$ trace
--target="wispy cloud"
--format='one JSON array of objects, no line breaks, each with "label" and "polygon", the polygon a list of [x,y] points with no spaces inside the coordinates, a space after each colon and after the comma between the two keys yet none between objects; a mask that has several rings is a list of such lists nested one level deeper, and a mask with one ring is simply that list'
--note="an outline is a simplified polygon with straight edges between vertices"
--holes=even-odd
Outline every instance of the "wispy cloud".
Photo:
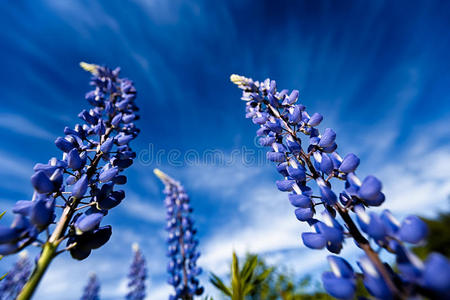
[{"label": "wispy cloud", "polygon": [[16,134],[38,138],[50,141],[56,137],[49,131],[43,129],[43,127],[31,122],[31,121],[22,116],[17,114],[13,114],[1,113],[0,116],[0,127],[7,130],[11,131]]},{"label": "wispy cloud", "polygon": [[145,199],[141,198],[138,194],[128,191],[125,199],[123,205],[120,206],[121,209],[134,218],[138,218],[145,221],[153,223],[160,223],[164,221],[165,215],[164,207],[161,200],[160,205],[156,205],[151,202],[150,203],[151,199]]},{"label": "wispy cloud", "polygon": [[34,165],[30,162],[16,156],[10,153],[5,153],[7,152],[0,151],[0,166],[1,164],[0,173],[2,175],[6,175],[19,177],[23,179],[31,177],[32,172],[32,167]]}]

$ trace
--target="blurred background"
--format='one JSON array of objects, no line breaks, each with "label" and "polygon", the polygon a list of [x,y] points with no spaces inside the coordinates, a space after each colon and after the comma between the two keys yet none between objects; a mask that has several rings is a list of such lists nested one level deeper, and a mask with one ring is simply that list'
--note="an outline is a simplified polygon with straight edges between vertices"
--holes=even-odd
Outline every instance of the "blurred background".
[{"label": "blurred background", "polygon": [[[63,127],[77,124],[77,113],[87,106],[84,95],[89,89],[89,75],[77,65],[81,61],[122,68],[122,75],[134,80],[138,93],[137,102],[141,109],[141,135],[132,144],[139,157],[128,171],[127,199],[102,222],[114,226],[111,241],[82,262],[74,261],[66,253],[54,261],[39,288],[35,299],[78,299],[90,272],[95,271],[102,283],[101,299],[122,299],[126,291],[126,276],[132,256],[131,243],[138,242],[147,259],[150,279],[148,300],[166,299],[171,289],[166,283],[165,226],[162,186],[151,172],[156,166],[183,183],[190,194],[199,233],[201,256],[199,263],[204,269],[203,282],[209,295],[218,294],[207,282],[209,271],[222,276],[227,274],[233,248],[242,259],[247,252],[260,254],[268,264],[287,267],[299,278],[307,274],[315,276],[326,267],[326,251],[311,251],[302,245],[300,235],[307,228],[296,220],[286,194],[278,192],[274,183],[279,176],[274,167],[259,158],[263,152],[255,143],[256,126],[244,118],[244,103],[240,99],[240,92],[228,79],[235,72],[261,81],[268,77],[277,80],[279,88],[300,89],[300,100],[311,113],[319,112],[325,116],[321,126],[335,128],[340,154],[352,152],[361,157],[360,176],[373,174],[382,180],[387,200],[381,209],[388,207],[399,217],[412,212],[431,219],[448,209],[450,158],[450,3],[446,1],[255,1],[240,0],[220,1],[200,0],[66,1],[19,1],[0,3],[0,130],[0,209],[9,211],[16,200],[29,200],[33,194],[30,179],[33,165],[60,154],[52,142],[63,133]],[[0,272],[6,272],[18,258],[6,257],[0,263]],[[220,160],[202,159],[210,150],[220,154]],[[0,222],[9,224],[12,215],[8,212]],[[350,256],[355,249],[347,246],[344,255]]]}]

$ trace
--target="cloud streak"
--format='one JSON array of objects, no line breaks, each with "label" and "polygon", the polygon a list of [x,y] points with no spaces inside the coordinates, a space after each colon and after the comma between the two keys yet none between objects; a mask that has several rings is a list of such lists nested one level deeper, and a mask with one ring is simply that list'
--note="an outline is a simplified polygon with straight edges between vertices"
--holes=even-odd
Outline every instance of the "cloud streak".
[{"label": "cloud streak", "polygon": [[44,129],[40,126],[34,123],[20,115],[14,114],[8,114],[2,113],[0,116],[0,127],[6,130],[14,132],[12,133],[43,139],[48,141],[52,141],[55,136],[50,132]]}]

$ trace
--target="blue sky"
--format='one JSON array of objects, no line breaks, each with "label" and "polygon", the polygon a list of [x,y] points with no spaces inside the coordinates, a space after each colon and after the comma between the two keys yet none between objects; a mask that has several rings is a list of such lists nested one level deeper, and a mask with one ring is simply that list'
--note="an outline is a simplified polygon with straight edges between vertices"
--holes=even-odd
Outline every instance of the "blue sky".
[{"label": "blue sky", "polygon": [[[88,106],[83,94],[89,90],[88,75],[77,66],[79,61],[122,67],[122,75],[133,79],[137,88],[142,119],[138,123],[143,133],[133,142],[139,158],[128,171],[127,200],[105,219],[103,223],[113,225],[113,237],[107,245],[82,262],[74,262],[67,254],[57,258],[40,287],[36,299],[78,299],[90,271],[95,271],[102,281],[102,299],[122,299],[125,289],[125,277],[131,258],[131,243],[139,242],[148,260],[150,277],[149,299],[166,299],[170,288],[165,282],[164,208],[162,202],[162,186],[152,174],[152,168],[158,167],[183,182],[192,199],[203,256],[199,262],[205,270],[225,274],[233,248],[242,255],[247,251],[261,253],[269,262],[285,265],[301,274],[324,268],[326,252],[305,249],[300,240],[300,233],[307,227],[297,222],[285,195],[277,191],[273,181],[279,176],[271,165],[262,161],[244,162],[240,155],[244,149],[262,153],[254,142],[255,126],[244,118],[244,103],[239,100],[240,92],[229,81],[229,74],[236,73],[259,79],[270,77],[277,80],[279,87],[300,90],[301,100],[311,112],[321,112],[325,117],[323,126],[336,129],[340,153],[354,152],[362,158],[359,175],[375,174],[383,181],[387,199],[385,205],[401,216],[407,213],[434,214],[440,209],[447,209],[450,190],[450,35],[450,3],[437,1],[194,1],[190,0],[80,1],[55,0],[51,1],[3,1],[0,5],[0,83],[0,207],[9,210],[15,201],[30,198],[33,190],[29,181],[34,163],[45,162],[52,156],[60,155],[53,143],[54,139],[63,134],[63,126],[76,124],[78,111]],[[182,158],[197,153],[202,156],[209,151],[219,151],[231,163],[209,162],[185,163]],[[11,256],[1,261],[0,270],[7,270],[16,258]],[[170,151],[181,154],[175,162],[167,157]],[[154,156],[157,152],[162,156],[158,162]],[[207,292],[215,294],[208,285]]]}]

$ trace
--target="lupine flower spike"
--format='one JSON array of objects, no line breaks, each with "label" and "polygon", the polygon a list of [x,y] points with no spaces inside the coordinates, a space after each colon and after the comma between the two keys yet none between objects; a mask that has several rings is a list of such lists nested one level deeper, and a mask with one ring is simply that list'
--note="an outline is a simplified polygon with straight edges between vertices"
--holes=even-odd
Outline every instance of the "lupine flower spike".
[{"label": "lupine flower spike", "polygon": [[[238,75],[231,75],[231,81],[243,90],[241,99],[246,101],[246,116],[260,127],[257,131],[260,145],[268,147],[267,159],[276,163],[278,172],[284,177],[275,183],[280,191],[289,192],[289,201],[295,208],[295,215],[297,219],[310,225],[311,232],[302,233],[302,239],[305,246],[314,249],[324,248],[335,254],[340,254],[345,238],[352,238],[356,244],[365,254],[358,262],[366,289],[376,298],[385,299],[413,297],[420,294],[428,297],[442,299],[450,297],[450,262],[444,257],[438,254],[433,254],[423,263],[407,249],[406,244],[417,244],[425,239],[427,232],[427,225],[416,216],[408,216],[402,223],[395,219],[387,209],[380,214],[365,211],[369,207],[380,206],[385,200],[380,180],[370,174],[362,180],[355,174],[361,160],[353,153],[342,156],[337,152],[336,135],[334,129],[328,128],[320,132],[317,126],[324,120],[320,113],[308,114],[306,107],[298,102],[299,91],[278,90],[276,82],[270,79],[260,82]],[[333,272],[325,272],[322,277],[324,286],[328,293],[337,298],[350,299],[354,296],[356,275],[350,264],[340,257],[333,255],[327,258]],[[399,272],[395,273],[388,265],[382,262],[374,248],[375,246],[395,255]],[[344,190],[337,194],[333,190],[334,181],[342,181],[346,184]],[[314,195],[313,189],[318,191],[319,195]],[[311,186],[312,181],[317,185]]]},{"label": "lupine flower spike", "polygon": [[6,274],[5,278],[1,281],[0,286],[0,300],[4,300],[15,299],[25,284],[29,277],[31,273],[32,264],[29,259],[26,251],[22,251],[19,255],[19,259],[14,265],[12,269]]},{"label": "lupine flower spike", "polygon": [[89,276],[89,278],[88,283],[84,289],[83,296],[82,294],[81,300],[98,300],[100,299],[99,295],[100,291],[100,283],[96,275],[94,273]]},{"label": "lupine flower spike", "polygon": [[189,198],[181,184],[156,168],[153,173],[165,184],[164,194],[166,195],[165,202],[167,210],[167,226],[168,236],[167,240],[168,244],[168,250],[167,254],[169,261],[167,268],[169,275],[168,283],[174,287],[175,291],[175,295],[171,295],[169,299],[182,299],[184,300],[193,299],[195,295],[201,295],[203,292],[203,287],[201,287],[199,281],[196,277],[201,274],[201,268],[196,266],[200,253],[197,248],[199,242],[195,237],[197,231],[194,227],[194,222],[191,218],[190,215],[193,210],[189,202]]},{"label": "lupine flower spike", "polygon": [[128,292],[126,296],[126,300],[141,300],[145,299],[146,293],[146,279],[147,277],[146,262],[141,250],[140,249],[138,244],[133,244],[133,249],[134,255],[133,259],[128,276],[129,280],[128,285]]},{"label": "lupine flower spike", "polygon": [[[92,250],[99,248],[109,240],[112,230],[110,225],[100,225],[108,211],[118,205],[125,197],[124,191],[116,187],[126,183],[127,179],[121,172],[132,164],[136,155],[128,145],[140,132],[133,122],[140,117],[135,113],[138,109],[135,104],[136,90],[130,80],[118,77],[120,68],[112,70],[97,65],[81,63],[82,67],[93,74],[91,84],[95,89],[86,94],[86,99],[93,107],[88,110],[82,110],[78,116],[84,123],[64,128],[64,136],[56,139],[55,144],[62,152],[62,158],[53,157],[45,164],[39,163],[35,165],[31,182],[34,188],[34,194],[31,200],[18,201],[12,210],[17,215],[10,227],[0,227],[0,255],[6,255],[18,252],[32,243],[40,244],[42,251],[36,265],[34,272],[18,297],[19,300],[29,299],[32,295],[53,258],[61,252],[68,251],[74,259],[82,260],[88,257]],[[47,236],[44,242],[38,237],[44,231]],[[65,240],[66,248],[59,250],[60,246]],[[51,224],[57,224],[51,232]],[[62,212],[57,212],[57,208],[61,208]]]}]

